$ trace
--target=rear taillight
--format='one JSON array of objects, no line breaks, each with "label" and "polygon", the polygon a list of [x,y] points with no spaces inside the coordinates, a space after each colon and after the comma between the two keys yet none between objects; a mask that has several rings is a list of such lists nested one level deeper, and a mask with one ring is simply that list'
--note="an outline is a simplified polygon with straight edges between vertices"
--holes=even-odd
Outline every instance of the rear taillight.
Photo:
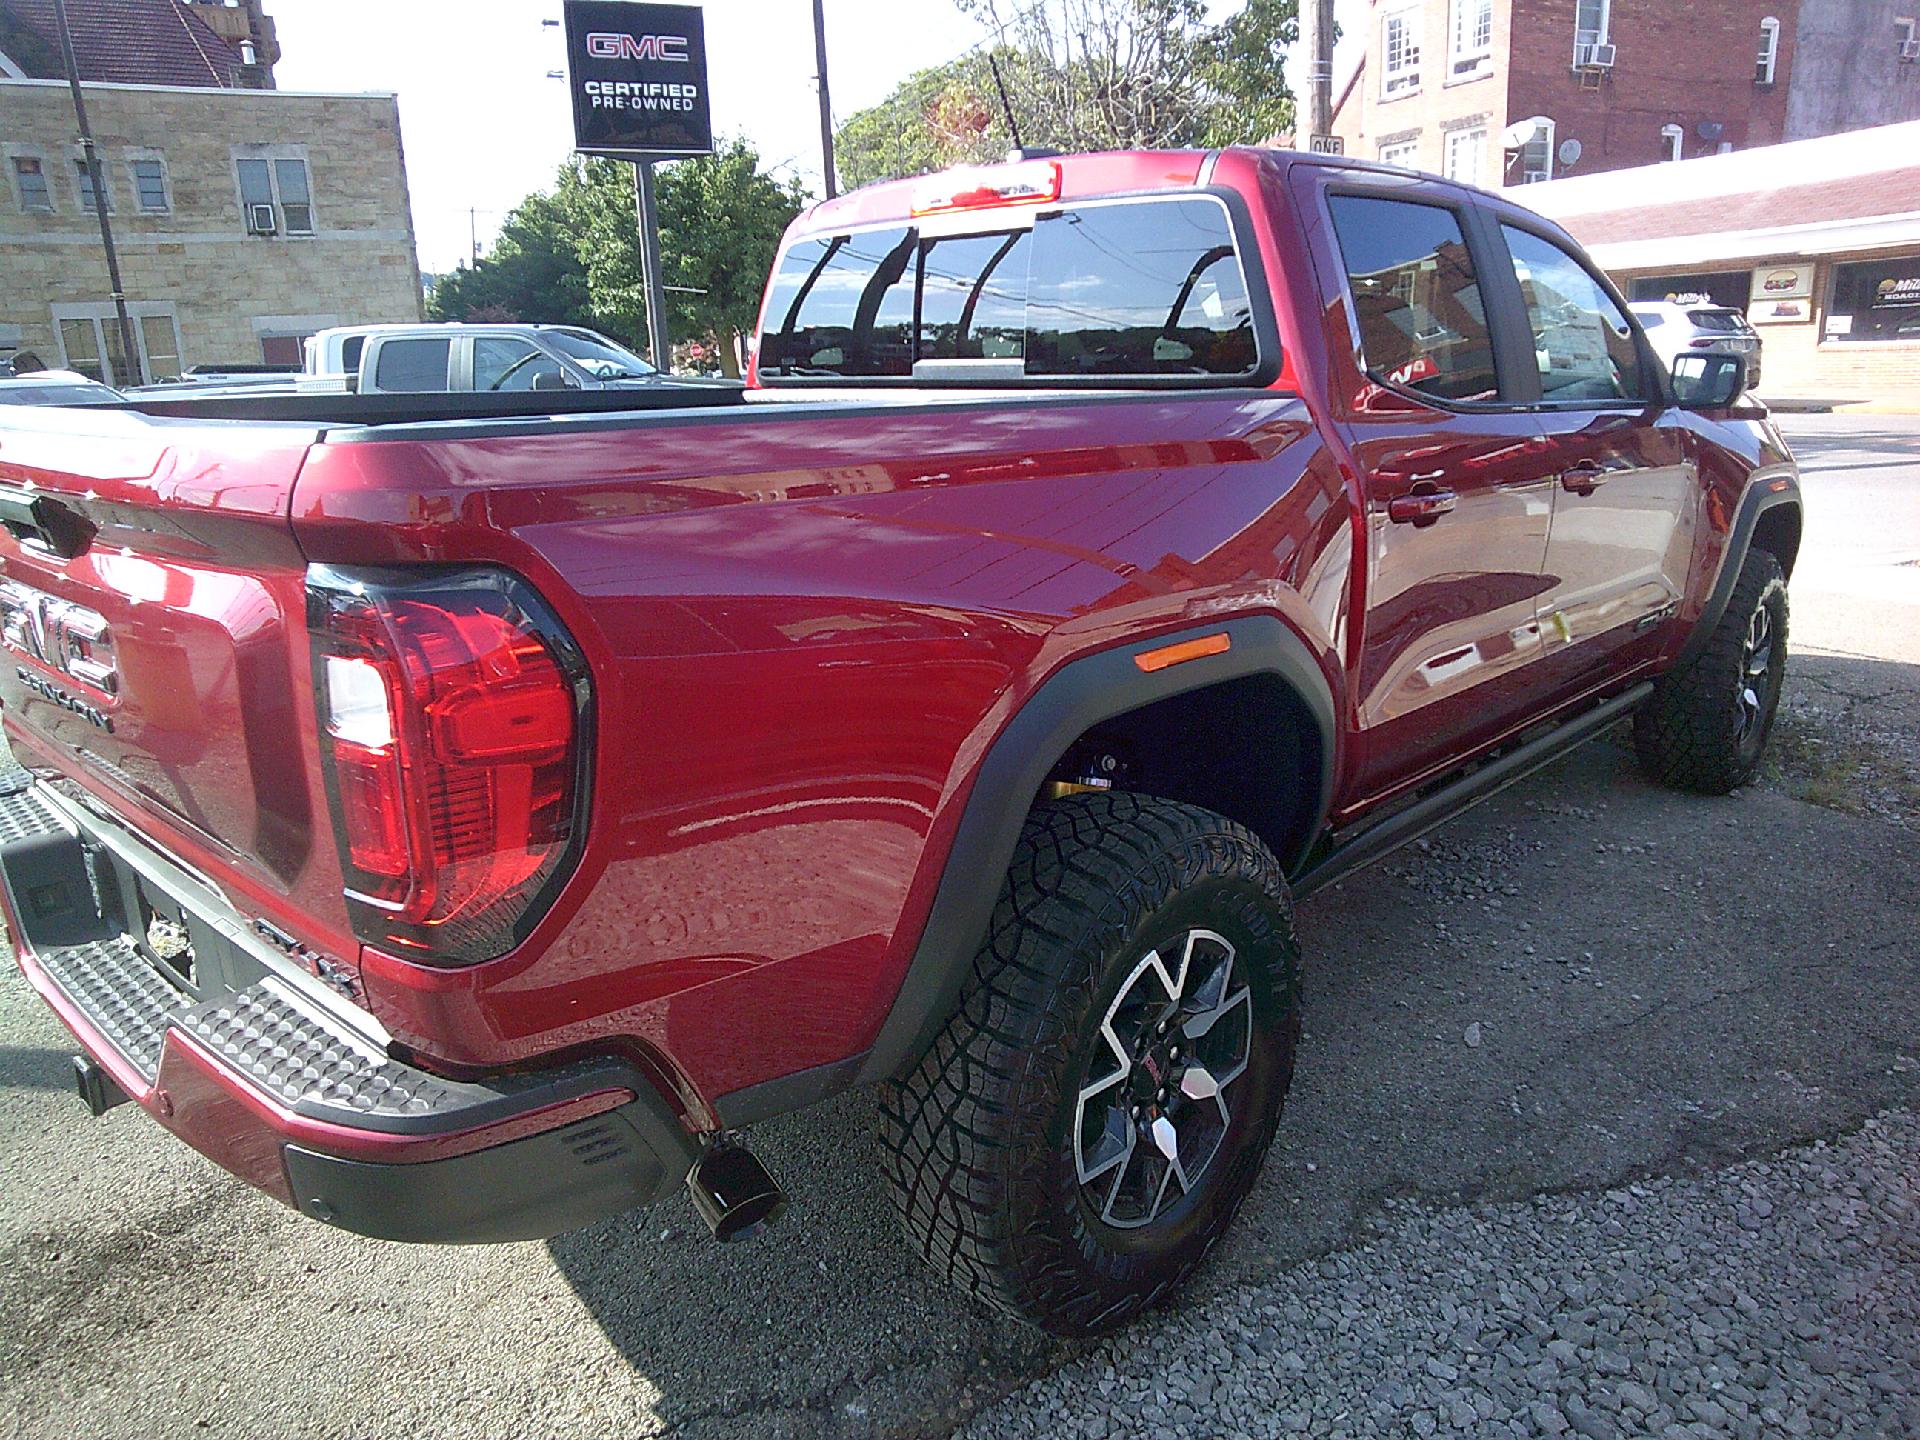
[{"label": "rear taillight", "polygon": [[355,930],[363,940],[427,962],[470,964],[500,955],[526,936],[570,871],[585,832],[592,693],[584,658],[555,616],[524,581],[499,569],[348,570],[315,566],[308,573],[309,622],[314,644],[316,693],[330,806]]}]

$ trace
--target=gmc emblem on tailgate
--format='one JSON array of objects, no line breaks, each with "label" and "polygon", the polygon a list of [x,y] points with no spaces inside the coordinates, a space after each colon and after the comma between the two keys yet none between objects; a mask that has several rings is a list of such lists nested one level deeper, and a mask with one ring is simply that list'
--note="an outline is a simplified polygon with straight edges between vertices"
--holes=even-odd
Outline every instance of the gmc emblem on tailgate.
[{"label": "gmc emblem on tailgate", "polygon": [[[0,644],[110,697],[118,694],[119,674],[107,623],[97,612],[10,580],[0,582]],[[37,694],[105,729],[112,729],[111,721],[100,709],[77,698],[25,666],[17,666],[16,676]]]}]

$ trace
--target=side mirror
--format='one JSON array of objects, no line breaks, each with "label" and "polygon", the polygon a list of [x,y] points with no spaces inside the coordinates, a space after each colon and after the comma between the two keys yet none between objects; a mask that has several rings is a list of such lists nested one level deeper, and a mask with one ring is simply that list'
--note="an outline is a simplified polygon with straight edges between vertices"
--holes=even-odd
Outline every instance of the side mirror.
[{"label": "side mirror", "polygon": [[536,391],[556,391],[574,388],[563,374],[555,371],[541,371],[534,376],[531,388]]},{"label": "side mirror", "polygon": [[1672,366],[1673,389],[1677,403],[1684,408],[1706,410],[1726,408],[1734,404],[1745,391],[1747,384],[1747,369],[1745,356],[1714,352],[1692,352],[1677,355]]}]

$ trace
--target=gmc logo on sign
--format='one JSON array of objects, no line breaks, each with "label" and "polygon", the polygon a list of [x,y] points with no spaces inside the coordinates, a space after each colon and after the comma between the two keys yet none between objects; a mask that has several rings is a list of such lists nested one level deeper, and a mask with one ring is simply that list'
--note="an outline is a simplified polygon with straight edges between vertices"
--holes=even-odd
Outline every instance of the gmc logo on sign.
[{"label": "gmc logo on sign", "polygon": [[586,53],[594,59],[689,62],[687,37],[672,35],[648,35],[636,36],[622,33],[596,32],[586,36]]}]

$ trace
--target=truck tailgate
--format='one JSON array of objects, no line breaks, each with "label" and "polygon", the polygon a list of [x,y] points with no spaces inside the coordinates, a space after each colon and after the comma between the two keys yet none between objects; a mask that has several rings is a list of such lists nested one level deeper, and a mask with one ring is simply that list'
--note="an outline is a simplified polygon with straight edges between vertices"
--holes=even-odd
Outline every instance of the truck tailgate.
[{"label": "truck tailgate", "polygon": [[315,832],[326,803],[319,787],[304,610],[305,564],[287,520],[291,488],[315,433],[305,428],[153,420],[120,412],[24,410],[0,420],[0,635],[7,652],[0,666],[0,702],[16,759],[81,786],[260,908],[306,916],[306,927],[344,922],[334,847]]}]

